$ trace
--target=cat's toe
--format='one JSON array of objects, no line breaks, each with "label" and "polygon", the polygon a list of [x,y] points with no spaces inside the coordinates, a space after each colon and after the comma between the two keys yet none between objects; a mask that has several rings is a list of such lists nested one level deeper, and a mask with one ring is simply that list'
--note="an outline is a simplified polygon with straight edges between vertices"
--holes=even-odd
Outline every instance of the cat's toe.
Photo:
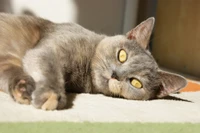
[{"label": "cat's toe", "polygon": [[52,92],[46,95],[48,95],[47,101],[41,106],[41,109],[46,110],[53,110],[57,108],[58,104],[58,95]]},{"label": "cat's toe", "polygon": [[52,91],[48,91],[50,92],[45,92],[41,94],[37,95],[38,94],[33,94],[33,99],[32,103],[34,107],[45,110],[49,110],[62,109],[66,106],[66,98],[65,94],[58,94]]},{"label": "cat's toe", "polygon": [[34,81],[30,78],[24,78],[20,79],[16,79],[12,84],[10,90],[11,88],[11,94],[15,101],[21,104],[30,104],[31,100],[31,95],[34,90],[35,90],[35,86]]}]

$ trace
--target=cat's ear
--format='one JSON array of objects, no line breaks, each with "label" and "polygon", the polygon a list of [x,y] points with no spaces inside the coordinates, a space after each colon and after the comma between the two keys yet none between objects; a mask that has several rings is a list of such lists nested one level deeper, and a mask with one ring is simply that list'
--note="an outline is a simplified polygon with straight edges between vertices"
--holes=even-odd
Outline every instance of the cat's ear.
[{"label": "cat's ear", "polygon": [[126,34],[127,38],[131,40],[133,40],[133,39],[137,41],[142,47],[142,48],[147,49],[147,48],[149,41],[154,25],[155,20],[154,17],[150,17],[152,18],[149,18],[141,23],[133,29]]},{"label": "cat's ear", "polygon": [[179,75],[163,71],[159,70],[159,72],[158,72],[160,76],[162,84],[160,87],[159,93],[157,95],[158,98],[164,97],[170,94],[170,93],[174,93],[179,91],[180,89],[184,88],[187,84],[187,80],[183,77]]}]

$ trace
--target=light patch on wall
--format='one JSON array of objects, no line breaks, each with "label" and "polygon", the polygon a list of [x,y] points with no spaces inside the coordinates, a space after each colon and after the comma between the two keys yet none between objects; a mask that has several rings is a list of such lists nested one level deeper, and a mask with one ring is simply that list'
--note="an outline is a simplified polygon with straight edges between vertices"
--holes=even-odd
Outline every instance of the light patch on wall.
[{"label": "light patch on wall", "polygon": [[31,12],[37,16],[39,16],[46,19],[51,20],[51,21],[60,23],[63,22],[76,22],[77,18],[77,9],[76,4],[74,1],[74,0],[37,0],[11,0],[11,3],[13,11],[16,14],[23,14],[21,13],[25,10]]}]

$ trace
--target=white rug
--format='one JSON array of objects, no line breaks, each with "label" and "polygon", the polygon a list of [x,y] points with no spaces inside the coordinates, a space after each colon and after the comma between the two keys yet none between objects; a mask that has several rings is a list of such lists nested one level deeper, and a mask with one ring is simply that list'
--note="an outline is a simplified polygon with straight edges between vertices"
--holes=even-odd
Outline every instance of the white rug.
[{"label": "white rug", "polygon": [[36,109],[30,105],[21,105],[13,101],[6,93],[0,92],[0,122],[23,122],[46,121],[60,121],[81,122],[85,121],[94,122],[190,122],[195,123],[200,122],[200,92],[190,92],[172,95],[177,98],[176,99],[180,98],[180,100],[164,99],[155,100],[147,101],[138,101],[128,100],[116,98],[107,97],[102,95],[80,94],[75,96],[70,94],[70,98],[75,97],[72,107],[68,109],[60,111],[45,111]]}]

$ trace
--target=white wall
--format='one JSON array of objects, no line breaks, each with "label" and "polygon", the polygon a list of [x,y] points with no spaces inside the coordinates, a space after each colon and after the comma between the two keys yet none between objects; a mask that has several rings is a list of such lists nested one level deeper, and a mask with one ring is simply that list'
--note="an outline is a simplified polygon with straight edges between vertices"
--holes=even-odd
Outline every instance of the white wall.
[{"label": "white wall", "polygon": [[21,14],[24,10],[28,10],[34,13],[36,15],[45,18],[54,22],[76,22],[77,12],[76,6],[74,2],[74,0],[11,0],[11,4],[12,6],[13,12],[17,14]]},{"label": "white wall", "polygon": [[125,33],[130,30],[135,26],[137,17],[137,10],[138,0],[11,0],[11,6],[13,13],[17,14],[21,14],[25,10],[27,10],[38,16],[45,18],[54,22],[75,22],[91,30],[101,33],[109,34],[109,35]]}]

